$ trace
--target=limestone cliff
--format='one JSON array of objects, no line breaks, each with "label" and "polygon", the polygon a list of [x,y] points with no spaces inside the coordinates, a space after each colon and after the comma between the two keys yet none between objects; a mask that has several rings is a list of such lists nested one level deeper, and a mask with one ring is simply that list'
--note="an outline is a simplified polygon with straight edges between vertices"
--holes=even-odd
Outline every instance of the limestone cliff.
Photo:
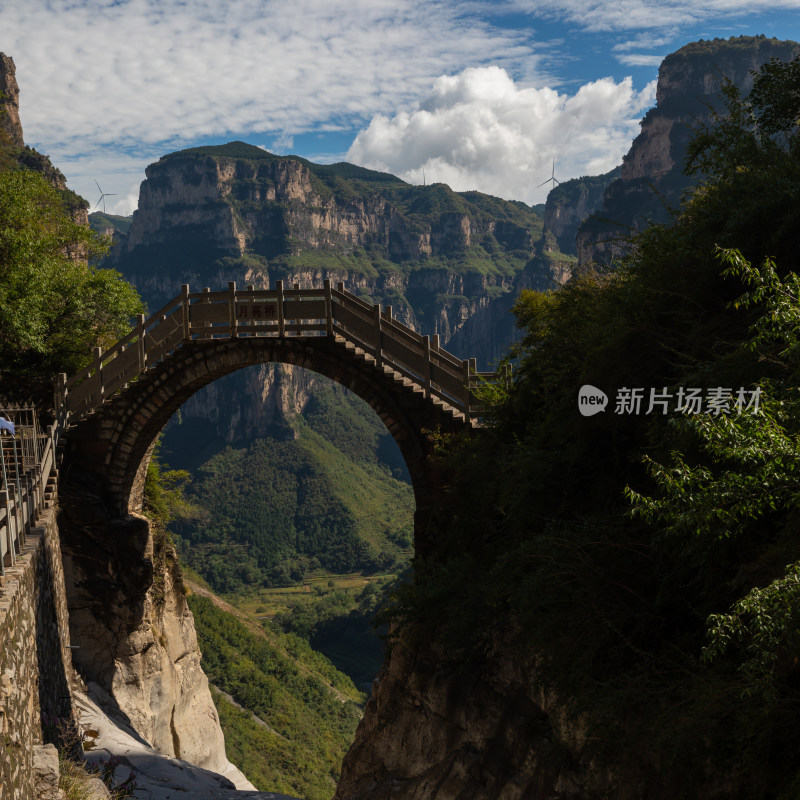
[{"label": "limestone cliff", "polygon": [[[506,347],[510,337],[495,335],[494,318],[506,315],[512,295],[540,269],[533,258],[543,222],[530,207],[473,192],[457,193],[442,184],[424,187],[411,186],[393,176],[345,164],[317,165],[297,157],[278,157],[252,145],[236,142],[220,147],[198,148],[168,155],[148,167],[140,192],[140,201],[126,237],[119,237],[111,261],[138,287],[153,309],[158,307],[188,282],[193,289],[225,287],[229,281],[264,288],[280,278],[288,285],[319,285],[326,278],[371,301],[392,305],[394,315],[410,327],[440,336],[443,347],[456,342],[463,357],[477,357],[484,365]],[[263,367],[212,385],[186,403],[182,414],[211,421],[217,438],[228,442],[262,436],[286,425],[286,418],[304,407],[317,378],[287,368]]]},{"label": "limestone cliff", "polygon": [[12,58],[0,52],[0,169],[18,166],[42,173],[49,182],[62,193],[67,206],[74,221],[82,225],[88,225],[88,202],[67,188],[65,176],[52,164],[49,157],[24,144],[19,101],[20,91],[17,83],[15,66]]},{"label": "limestone cliff", "polygon": [[0,130],[8,136],[10,143],[18,147],[23,147],[23,133],[19,113],[19,89],[16,79],[15,65],[12,58],[0,52]]},{"label": "limestone cliff", "polygon": [[[618,800],[671,800],[682,795],[677,773],[663,770],[644,742],[640,752],[615,752],[612,768],[591,749],[598,743],[597,731],[590,735],[586,720],[540,681],[535,657],[521,658],[510,639],[496,642],[494,649],[459,664],[427,644],[416,641],[413,647],[397,642],[375,683],[354,743],[345,759],[334,800],[585,800],[607,798]],[[695,787],[697,797],[723,798],[736,796],[728,776],[710,776]]]},{"label": "limestone cliff", "polygon": [[546,201],[544,231],[546,235],[551,234],[560,252],[570,255],[576,255],[576,238],[580,225],[600,208],[606,188],[620,176],[622,168],[618,167],[604,175],[596,176],[586,176],[562,182],[549,193]]},{"label": "limestone cliff", "polygon": [[789,60],[800,53],[800,44],[790,41],[742,36],[726,40],[698,41],[687,45],[665,58],[660,67],[657,88],[657,105],[646,114],[641,124],[641,131],[624,158],[620,176],[606,188],[600,211],[581,225],[576,239],[580,266],[595,261],[606,262],[626,249],[626,239],[632,231],[640,230],[651,221],[663,222],[668,219],[670,207],[677,207],[683,193],[694,184],[683,173],[687,147],[693,126],[710,118],[711,108],[722,109],[720,89],[727,78],[746,93],[752,86],[752,72],[771,59]]},{"label": "limestone cliff", "polygon": [[70,472],[61,485],[59,523],[69,610],[70,635],[75,646],[73,662],[84,681],[97,685],[101,702],[112,715],[125,720],[133,732],[161,752],[212,771],[237,777],[243,789],[250,785],[227,762],[222,731],[203,670],[192,617],[185,600],[182,580],[175,553],[164,532],[139,515],[115,520],[85,477]]}]

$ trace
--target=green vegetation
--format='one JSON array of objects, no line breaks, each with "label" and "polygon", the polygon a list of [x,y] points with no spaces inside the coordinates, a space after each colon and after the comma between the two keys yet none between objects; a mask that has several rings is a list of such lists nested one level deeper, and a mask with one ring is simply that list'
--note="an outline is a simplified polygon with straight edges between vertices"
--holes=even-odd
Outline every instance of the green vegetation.
[{"label": "green vegetation", "polygon": [[[283,585],[303,580],[311,572],[322,569],[337,573],[361,570],[371,572],[401,569],[410,560],[413,543],[413,492],[404,478],[404,464],[386,429],[374,413],[365,414],[365,404],[344,391],[331,388],[317,392],[306,408],[305,415],[294,418],[292,431],[271,439],[258,439],[208,455],[201,450],[199,464],[186,464],[194,473],[194,481],[185,490],[190,505],[204,511],[183,519],[173,527],[181,559],[199,572],[217,592],[238,593],[260,586]],[[165,440],[178,453],[184,438],[198,437],[193,425],[175,426]],[[207,442],[208,452],[216,452],[217,442]]]},{"label": "green vegetation", "polygon": [[127,235],[132,223],[133,217],[110,214],[103,212],[94,212],[89,215],[89,223],[91,228],[98,234],[102,234],[109,228],[121,233]]},{"label": "green vegetation", "polygon": [[324,654],[339,669],[350,677],[358,687],[368,689],[381,667],[384,657],[383,647],[374,629],[374,618],[386,603],[387,595],[394,582],[390,577],[376,581],[360,582],[360,592],[336,587],[337,581],[328,578],[326,587],[323,579],[316,584],[312,595],[296,595],[286,610],[275,615],[273,622],[286,632],[294,633],[308,641],[314,649]]},{"label": "green vegetation", "polygon": [[[219,608],[207,596],[190,595],[189,601],[203,654],[203,668],[218,691],[213,694],[225,735],[228,756],[259,789],[288,793],[313,800],[327,800],[333,793],[344,753],[352,741],[364,698],[347,678],[298,636],[279,632],[271,627],[258,631]],[[233,705],[220,691],[232,697],[244,710]]]},{"label": "green vegetation", "polygon": [[[441,452],[452,502],[437,511],[432,551],[416,563],[417,584],[399,592],[394,613],[422,643],[433,637],[459,663],[508,642],[536,659],[539,688],[553,689],[586,729],[585,757],[617,774],[636,774],[654,793],[667,786],[675,797],[709,797],[724,778],[726,798],[796,798],[800,775],[794,732],[800,722],[800,565],[797,548],[800,436],[800,282],[795,274],[800,207],[799,59],[789,65],[773,61],[759,73],[749,99],[726,87],[726,110],[697,132],[690,148],[690,169],[701,183],[670,224],[651,227],[636,239],[632,255],[613,272],[587,274],[550,293],[524,292],[515,309],[524,332],[512,391],[491,397],[495,426],[470,442],[445,441]],[[681,414],[674,407],[680,388],[763,390],[760,412]],[[603,414],[583,418],[575,407],[579,388],[586,383],[605,389],[611,401]],[[648,387],[640,414],[615,413],[615,394],[623,387]],[[672,394],[669,414],[646,413],[649,387]]]},{"label": "green vegetation", "polygon": [[28,169],[15,168],[0,173],[0,373],[5,396],[36,397],[43,402],[52,395],[52,377],[59,372],[74,373],[89,362],[92,346],[108,346],[127,331],[131,317],[143,309],[134,289],[116,271],[88,266],[85,260],[101,252],[102,244],[92,231],[74,222],[70,214],[71,199],[53,187],[43,175]]}]

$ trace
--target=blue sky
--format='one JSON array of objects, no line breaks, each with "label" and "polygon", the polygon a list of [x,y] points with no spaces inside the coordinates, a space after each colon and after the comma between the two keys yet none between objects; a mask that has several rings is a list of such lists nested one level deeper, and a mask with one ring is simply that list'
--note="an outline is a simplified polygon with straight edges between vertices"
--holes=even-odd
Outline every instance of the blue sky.
[{"label": "blue sky", "polygon": [[559,179],[603,172],[618,164],[638,131],[638,120],[654,102],[654,83],[662,57],[695,39],[761,34],[800,41],[800,0],[708,0],[703,4],[687,1],[618,0],[615,4],[593,0],[294,0],[84,0],[6,0],[0,11],[0,50],[16,60],[25,142],[50,155],[72,187],[95,205],[99,195],[95,180],[104,188],[107,210],[127,214],[135,208],[146,165],[174,149],[240,139],[282,154],[295,153],[317,161],[347,160],[394,172],[410,182],[445,181],[458,190],[475,189],[526,202],[542,202],[553,158]]}]

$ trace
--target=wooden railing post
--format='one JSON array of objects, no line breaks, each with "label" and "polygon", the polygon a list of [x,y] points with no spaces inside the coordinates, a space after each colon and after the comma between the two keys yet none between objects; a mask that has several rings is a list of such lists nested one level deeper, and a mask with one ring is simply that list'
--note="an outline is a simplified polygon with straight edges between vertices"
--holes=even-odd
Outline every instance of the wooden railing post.
[{"label": "wooden railing post", "polygon": [[189,288],[189,284],[182,284],[181,290],[183,318],[183,335],[184,341],[189,341],[191,337],[190,332]]},{"label": "wooden railing post", "polygon": [[393,316],[392,317],[393,313],[392,306],[387,304],[384,308],[384,318],[388,320],[392,320]]},{"label": "wooden railing post", "polygon": [[96,407],[102,404],[104,397],[102,369],[102,348],[96,346],[93,350],[95,370],[95,380],[97,388],[97,401],[94,405]]},{"label": "wooden railing post", "polygon": [[247,295],[246,301],[249,305],[250,310],[248,320],[249,329],[248,336],[257,336],[257,325],[260,324],[255,321],[255,317],[252,316],[255,302],[255,288],[254,284],[250,284],[246,285]]},{"label": "wooden railing post", "polygon": [[466,419],[470,419],[471,388],[470,383],[470,361],[466,359],[462,361],[462,371],[464,386],[464,397],[463,402]]},{"label": "wooden railing post", "polygon": [[[13,502],[10,497],[10,492],[7,486],[5,490],[0,492],[0,507],[4,507],[6,512],[6,531],[5,529],[7,553],[3,560],[3,566],[13,566],[15,560],[14,537],[13,531],[14,527],[12,509]],[[5,568],[2,573],[5,574]]]},{"label": "wooden railing post", "polygon": [[382,367],[382,337],[381,314],[380,304],[373,304],[373,311],[375,330],[375,351],[376,367]]},{"label": "wooden railing post", "polygon": [[230,319],[230,335],[232,339],[237,338],[238,334],[238,323],[236,315],[236,283],[232,281],[228,282]]},{"label": "wooden railing post", "polygon": [[424,382],[425,392],[425,396],[428,400],[431,395],[431,344],[429,336],[425,335],[423,338],[423,355],[425,363]]},{"label": "wooden railing post", "polygon": [[[4,491],[0,491],[0,510],[5,508],[5,518],[6,522],[5,529],[6,538],[9,527],[9,513],[6,501],[6,494]],[[0,586],[4,586],[5,570],[5,559],[0,550]],[[3,536],[3,531],[0,531],[0,536]]]},{"label": "wooden railing post", "polygon": [[326,334],[329,338],[333,336],[333,323],[332,296],[331,283],[330,279],[324,279],[324,286],[325,307],[326,323]]},{"label": "wooden railing post", "polygon": [[145,334],[145,315],[140,313],[137,317],[137,333],[138,363],[140,374],[144,372],[147,366]]},{"label": "wooden railing post", "polygon": [[43,493],[41,475],[42,477],[42,467],[41,462],[35,465],[33,481],[34,493],[34,516],[36,515],[43,504]]},{"label": "wooden railing post", "polygon": [[[205,304],[210,304],[210,287],[204,287],[202,290],[203,297],[200,301]],[[200,339],[204,340],[213,338],[213,333],[205,333],[199,335]],[[201,328],[207,328],[211,327],[211,322],[205,321],[201,323]]]},{"label": "wooden railing post", "polygon": [[54,379],[54,407],[57,417],[60,408],[66,406],[67,398],[67,377],[66,373],[59,373]]},{"label": "wooden railing post", "polygon": [[282,280],[276,280],[277,302],[278,322],[279,328],[278,332],[280,337],[285,337],[284,293],[283,282]]},{"label": "wooden railing post", "polygon": [[35,514],[34,489],[32,476],[29,470],[25,475],[25,501],[23,507],[24,518],[22,529],[21,546],[25,544],[26,539],[30,526]]},{"label": "wooden railing post", "polygon": [[476,386],[477,384],[477,378],[475,377],[477,374],[477,358],[470,358],[469,361],[470,379],[468,397],[468,409],[467,420],[471,419],[471,406],[472,394],[473,378],[475,381]]},{"label": "wooden railing post", "polygon": [[[293,289],[295,292],[299,292],[300,287],[299,283],[293,283]],[[294,320],[295,325],[299,328],[301,319],[300,317],[295,317]],[[298,336],[302,335],[299,329],[295,331],[294,335]],[[300,300],[299,296],[295,296],[294,299],[299,302]],[[298,307],[297,305],[294,307]]]}]

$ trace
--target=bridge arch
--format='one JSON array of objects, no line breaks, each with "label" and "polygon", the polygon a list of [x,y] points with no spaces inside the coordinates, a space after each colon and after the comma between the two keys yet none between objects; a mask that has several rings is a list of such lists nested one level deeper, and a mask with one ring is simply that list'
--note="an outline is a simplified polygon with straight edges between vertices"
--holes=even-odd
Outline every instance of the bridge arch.
[{"label": "bridge arch", "polygon": [[202,387],[241,368],[266,363],[281,363],[302,367],[325,376],[348,388],[372,407],[396,441],[408,468],[415,497],[415,550],[425,549],[423,529],[441,486],[430,459],[430,430],[455,433],[473,424],[475,384],[482,378],[468,361],[461,361],[439,348],[438,337],[424,337],[393,319],[390,306],[383,311],[326,282],[323,290],[285,290],[279,281],[275,290],[237,292],[233,283],[226,292],[190,294],[186,285],[182,293],[146,322],[142,316],[135,331],[104,353],[96,350],[94,365],[59,385],[60,402],[67,407],[71,425],[67,438],[69,469],[92,477],[111,514],[119,518],[141,511],[145,475],[156,437],[178,408]]},{"label": "bridge arch", "polygon": [[338,342],[319,337],[314,340],[257,338],[184,344],[171,358],[161,363],[70,431],[68,438],[68,462],[71,468],[93,473],[100,481],[108,506],[120,516],[141,511],[145,474],[155,439],[171,416],[196,392],[219,378],[245,367],[273,362],[303,367],[327,377],[344,386],[368,403],[379,416],[397,443],[409,470],[417,508],[416,529],[438,490],[427,456],[430,448],[427,432],[437,428],[447,432],[462,430],[465,424],[443,409],[429,404],[422,393],[397,380],[396,376],[365,367],[363,359]]}]

